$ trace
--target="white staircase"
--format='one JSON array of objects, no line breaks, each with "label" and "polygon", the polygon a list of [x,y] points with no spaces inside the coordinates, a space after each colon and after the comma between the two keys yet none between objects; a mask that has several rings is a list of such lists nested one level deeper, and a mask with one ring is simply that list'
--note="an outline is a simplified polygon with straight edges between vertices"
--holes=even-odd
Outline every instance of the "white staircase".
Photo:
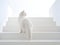
[{"label": "white staircase", "polygon": [[[60,32],[59,27],[56,26],[56,22],[53,21],[53,18],[45,17],[46,18],[42,18],[36,17],[38,18],[35,17],[33,18],[28,18],[32,21],[33,25],[33,29],[32,32],[59,32],[59,30]],[[14,17],[12,17],[8,19],[7,25],[3,28],[3,32],[19,32],[19,27],[18,24],[19,26],[18,22],[18,18],[16,17],[12,18]]]},{"label": "white staircase", "polygon": [[60,27],[58,26],[56,26],[56,22],[53,21],[53,18],[45,17],[47,18],[41,18],[37,17],[36,19],[36,17],[32,18],[28,18],[32,21],[33,25],[32,36],[32,40],[28,40],[24,37],[27,35],[21,34],[19,32],[18,20],[19,19],[15,17],[13,18],[12,16],[10,19],[9,17],[7,24],[3,29],[3,33],[0,33],[0,44],[5,45],[60,45]]}]

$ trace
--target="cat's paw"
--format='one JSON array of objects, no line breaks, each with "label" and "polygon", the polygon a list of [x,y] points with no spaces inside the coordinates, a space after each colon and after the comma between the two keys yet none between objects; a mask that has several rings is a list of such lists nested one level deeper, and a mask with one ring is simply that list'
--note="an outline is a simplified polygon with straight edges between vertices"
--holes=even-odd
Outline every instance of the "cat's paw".
[{"label": "cat's paw", "polygon": [[26,33],[26,32],[21,30],[20,34],[21,33]]}]

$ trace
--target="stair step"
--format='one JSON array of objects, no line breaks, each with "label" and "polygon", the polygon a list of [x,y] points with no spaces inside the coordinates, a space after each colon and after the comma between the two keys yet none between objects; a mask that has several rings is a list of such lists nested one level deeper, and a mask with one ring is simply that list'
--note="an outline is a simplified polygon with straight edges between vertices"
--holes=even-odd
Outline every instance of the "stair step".
[{"label": "stair step", "polygon": [[[53,33],[49,32],[51,33],[47,33],[43,32],[45,33],[32,33],[32,40],[60,40],[60,32],[54,32],[56,33],[52,32]],[[19,33],[0,33],[0,40],[29,40],[25,37],[28,35],[21,33],[23,34]]]},{"label": "stair step", "polygon": [[0,40],[0,42],[26,42],[24,43],[29,42],[60,42],[60,40]]},{"label": "stair step", "polygon": [[[58,32],[60,30],[57,30],[56,26],[56,22],[53,22],[53,18],[49,18],[45,17],[46,18],[34,17],[33,17],[28,18],[32,21],[33,25],[33,32],[37,32],[35,31],[40,32]],[[19,27],[20,29],[18,21],[18,17],[11,17],[7,19],[9,20],[8,21],[6,25],[3,29],[3,32],[19,32]]]},{"label": "stair step", "polygon": [[51,33],[47,32],[49,33],[33,33],[32,39],[35,40],[60,40],[60,35],[59,37],[60,33]]},{"label": "stair step", "polygon": [[60,40],[39,40],[41,41],[35,40],[22,40],[24,41],[20,40],[1,40],[0,43],[0,45],[60,45]]},{"label": "stair step", "polygon": [[45,27],[47,26],[41,26],[39,27],[38,25],[37,27],[33,27],[33,30],[31,31],[36,32],[59,32],[59,29],[58,31],[56,25],[55,27],[51,26],[53,27],[49,26]]}]

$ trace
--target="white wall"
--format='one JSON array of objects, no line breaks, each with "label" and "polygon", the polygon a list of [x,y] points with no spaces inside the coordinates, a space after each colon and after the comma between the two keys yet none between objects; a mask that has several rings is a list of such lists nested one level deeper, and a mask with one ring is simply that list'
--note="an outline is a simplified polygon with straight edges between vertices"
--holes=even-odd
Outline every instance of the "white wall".
[{"label": "white wall", "polygon": [[7,5],[7,0],[0,0],[0,32],[2,32],[2,28],[5,23],[7,16],[7,7],[8,3]]},{"label": "white wall", "polygon": [[50,9],[50,12],[53,16],[55,22],[56,20],[56,25],[59,26],[60,26],[60,0],[56,0],[55,2]]},{"label": "white wall", "polygon": [[13,11],[13,15],[9,17],[17,17],[22,10],[25,10],[27,14],[28,17],[53,17],[49,15],[49,9],[53,4],[55,1],[56,0],[8,0],[9,4],[9,5],[12,9]]}]

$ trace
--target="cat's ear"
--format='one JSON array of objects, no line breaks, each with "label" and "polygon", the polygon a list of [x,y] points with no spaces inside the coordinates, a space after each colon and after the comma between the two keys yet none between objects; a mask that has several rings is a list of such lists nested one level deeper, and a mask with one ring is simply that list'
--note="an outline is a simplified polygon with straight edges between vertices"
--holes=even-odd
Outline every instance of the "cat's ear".
[{"label": "cat's ear", "polygon": [[24,9],[21,13],[22,15],[24,13]]},{"label": "cat's ear", "polygon": [[24,12],[24,11],[25,10],[21,11]]},{"label": "cat's ear", "polygon": [[21,10],[21,13],[25,12],[23,11],[25,10]]}]

